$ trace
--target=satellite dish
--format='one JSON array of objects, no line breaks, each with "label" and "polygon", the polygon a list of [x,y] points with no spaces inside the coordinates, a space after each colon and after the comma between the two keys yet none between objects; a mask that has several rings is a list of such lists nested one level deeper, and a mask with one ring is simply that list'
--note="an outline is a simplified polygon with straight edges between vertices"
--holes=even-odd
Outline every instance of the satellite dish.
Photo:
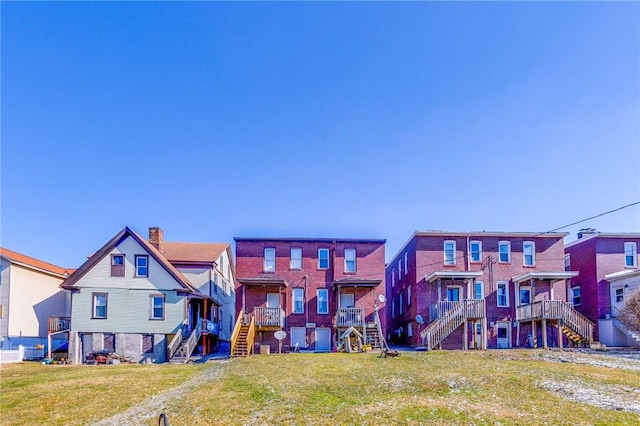
[{"label": "satellite dish", "polygon": [[386,297],[382,294],[381,293],[378,297],[378,299],[381,303],[385,303],[386,301]]},{"label": "satellite dish", "polygon": [[285,331],[281,330],[274,332],[274,337],[278,340],[280,341],[285,339],[287,335],[287,334]]},{"label": "satellite dish", "polygon": [[422,315],[418,314],[415,318],[417,323],[419,324],[423,324],[424,322],[424,317],[423,319]]},{"label": "satellite dish", "polygon": [[215,324],[212,322],[208,321],[207,324],[207,330],[210,332],[214,332],[215,330]]}]

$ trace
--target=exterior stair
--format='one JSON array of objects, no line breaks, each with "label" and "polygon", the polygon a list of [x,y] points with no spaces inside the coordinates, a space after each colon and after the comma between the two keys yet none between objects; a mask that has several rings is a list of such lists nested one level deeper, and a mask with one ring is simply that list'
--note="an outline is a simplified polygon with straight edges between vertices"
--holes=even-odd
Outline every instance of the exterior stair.
[{"label": "exterior stair", "polygon": [[366,332],[366,344],[371,346],[371,349],[382,349],[379,332],[378,333],[378,329],[377,325],[372,327],[367,327]]},{"label": "exterior stair", "polygon": [[635,346],[640,347],[640,333],[637,333],[631,330],[622,322],[616,317],[614,317],[613,322],[614,326],[624,333],[628,338]]},{"label": "exterior stair", "polygon": [[443,315],[430,323],[421,333],[422,339],[428,350],[432,350],[436,347],[465,321],[463,306],[462,304],[457,304]]},{"label": "exterior stair", "polygon": [[182,340],[180,344],[169,360],[170,363],[184,363],[188,362],[190,357],[198,342],[202,334],[203,320],[199,319],[197,325],[190,335],[187,339]]},{"label": "exterior stair", "polygon": [[248,346],[249,325],[242,325],[239,332],[236,343],[233,348],[231,355],[233,357],[238,357],[242,356],[245,357],[249,355]]}]

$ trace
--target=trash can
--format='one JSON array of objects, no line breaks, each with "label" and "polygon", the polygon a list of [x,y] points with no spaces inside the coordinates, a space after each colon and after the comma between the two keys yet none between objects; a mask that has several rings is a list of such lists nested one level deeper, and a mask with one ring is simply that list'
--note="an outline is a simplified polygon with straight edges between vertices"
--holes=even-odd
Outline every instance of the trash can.
[{"label": "trash can", "polygon": [[262,355],[266,354],[266,355],[270,354],[270,345],[260,345],[260,354]]}]

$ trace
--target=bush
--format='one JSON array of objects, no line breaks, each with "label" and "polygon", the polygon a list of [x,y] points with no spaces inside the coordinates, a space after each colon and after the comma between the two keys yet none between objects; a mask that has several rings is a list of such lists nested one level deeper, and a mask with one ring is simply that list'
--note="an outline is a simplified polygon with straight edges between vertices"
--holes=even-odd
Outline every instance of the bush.
[{"label": "bush", "polygon": [[640,290],[633,293],[627,297],[623,306],[620,310],[619,319],[631,330],[636,332],[640,332]]}]

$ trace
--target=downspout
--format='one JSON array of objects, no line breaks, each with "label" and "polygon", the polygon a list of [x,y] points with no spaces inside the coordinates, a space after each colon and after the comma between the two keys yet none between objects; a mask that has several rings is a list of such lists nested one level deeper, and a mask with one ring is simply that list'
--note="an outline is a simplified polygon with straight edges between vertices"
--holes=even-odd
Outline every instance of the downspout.
[{"label": "downspout", "polygon": [[310,307],[308,306],[307,287],[308,282],[307,284],[308,275],[306,275],[302,278],[304,278],[304,291],[305,303],[306,307],[305,312],[306,323],[309,323],[309,311]]}]

